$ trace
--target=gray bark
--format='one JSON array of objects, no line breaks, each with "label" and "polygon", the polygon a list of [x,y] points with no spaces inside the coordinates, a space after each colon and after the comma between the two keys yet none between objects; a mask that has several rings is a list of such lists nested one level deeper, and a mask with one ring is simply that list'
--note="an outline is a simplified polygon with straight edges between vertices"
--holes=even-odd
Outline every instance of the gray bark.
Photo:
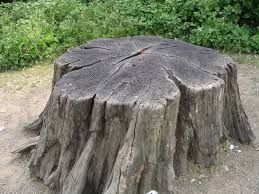
[{"label": "gray bark", "polygon": [[91,41],[85,45],[71,49],[55,62],[52,93],[45,109],[38,120],[30,126],[32,130],[40,131],[40,139],[31,157],[29,168],[32,174],[44,180],[45,184],[58,188],[64,193],[103,193],[107,194],[122,193],[128,194],[143,193],[153,189],[162,192],[168,193],[174,191],[174,178],[186,172],[188,158],[204,167],[216,164],[219,151],[219,146],[221,139],[232,138],[243,143],[249,143],[255,139],[240,101],[238,88],[236,67],[231,58],[221,55],[214,50],[178,41],[156,37],[136,36],[136,37],[113,39],[99,39]]},{"label": "gray bark", "polygon": [[30,151],[32,149],[38,144],[39,136],[35,136],[37,137],[31,138],[26,142],[16,147],[11,153],[15,154],[20,153],[24,153]]}]

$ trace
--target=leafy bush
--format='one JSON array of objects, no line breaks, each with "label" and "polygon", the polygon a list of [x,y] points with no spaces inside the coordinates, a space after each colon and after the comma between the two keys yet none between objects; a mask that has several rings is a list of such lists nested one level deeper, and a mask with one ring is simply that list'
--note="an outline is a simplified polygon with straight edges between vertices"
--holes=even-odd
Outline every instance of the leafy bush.
[{"label": "leafy bush", "polygon": [[1,69],[19,68],[24,66],[34,60],[39,60],[48,57],[53,53],[58,51],[62,47],[60,37],[56,36],[59,30],[59,26],[61,22],[68,20],[67,16],[71,16],[75,8],[81,5],[76,1],[72,0],[70,5],[67,1],[62,0],[58,2],[56,1],[45,1],[41,0],[36,2],[31,2],[25,3],[21,2],[17,2],[13,4],[2,4],[1,9],[3,14],[0,17],[0,23],[1,21],[0,30],[0,65]]},{"label": "leafy bush", "polygon": [[259,13],[257,0],[213,0],[148,0],[86,0],[82,1],[78,0],[29,0],[25,2],[21,1],[10,3],[0,4],[0,70],[13,69],[21,68],[28,65],[34,61],[52,57],[70,47],[84,43],[91,39],[103,37],[116,37],[142,34],[159,35],[165,37],[182,39],[196,44],[219,49],[237,52],[259,52],[259,29],[256,27],[259,20]]},{"label": "leafy bush", "polygon": [[[136,27],[138,32],[148,34],[165,36],[171,38],[179,38],[199,45],[237,52],[259,52],[258,44],[259,29],[255,27],[259,21],[259,4],[254,0],[250,0],[247,4],[245,0],[184,0],[152,0],[148,1],[142,0],[121,0],[117,4],[117,9],[119,9],[121,14],[130,21],[132,26]],[[243,11],[249,11],[245,13],[245,15]]]},{"label": "leafy bush", "polygon": [[130,28],[124,26],[123,21],[118,14],[112,12],[108,4],[98,3],[88,5],[76,0],[37,0],[39,1],[26,3],[18,2],[11,4],[2,4],[0,7],[0,69],[3,70],[21,68],[28,65],[33,61],[51,57],[55,54],[61,53],[64,49],[86,42],[87,40],[99,37],[111,37],[116,36],[131,35]]}]

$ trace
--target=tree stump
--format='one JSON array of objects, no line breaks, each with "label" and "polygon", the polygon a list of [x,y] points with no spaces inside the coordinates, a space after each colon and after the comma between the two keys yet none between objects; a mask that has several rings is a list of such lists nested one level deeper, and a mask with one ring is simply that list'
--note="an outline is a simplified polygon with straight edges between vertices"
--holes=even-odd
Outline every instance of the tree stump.
[{"label": "tree stump", "polygon": [[209,167],[217,162],[220,140],[230,138],[243,143],[249,143],[255,138],[248,122],[247,117],[241,104],[237,82],[237,72],[236,67],[231,58],[222,55],[214,50],[190,44],[184,42],[156,37],[137,36],[125,38],[94,40],[85,45],[70,49],[55,62],[52,93],[44,111],[36,122],[28,126],[33,130],[40,131],[40,139],[31,157],[29,168],[32,174],[44,180],[45,184],[58,188],[64,193],[69,193],[142,194],[152,189],[167,193],[174,191],[174,177],[185,173],[187,166],[187,160],[192,160],[204,167]]}]

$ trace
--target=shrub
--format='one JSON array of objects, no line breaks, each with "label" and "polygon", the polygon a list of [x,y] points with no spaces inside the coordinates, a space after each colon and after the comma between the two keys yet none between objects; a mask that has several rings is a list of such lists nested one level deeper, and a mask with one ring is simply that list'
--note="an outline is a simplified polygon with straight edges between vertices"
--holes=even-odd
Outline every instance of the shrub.
[{"label": "shrub", "polygon": [[60,52],[67,48],[87,41],[87,40],[99,37],[118,36],[122,36],[126,34],[131,34],[128,28],[122,25],[120,17],[113,13],[106,4],[97,3],[88,5],[76,0],[37,0],[39,1],[25,3],[19,2],[12,4],[2,4],[0,7],[0,31],[0,70],[23,68],[33,61],[51,57],[55,54]]},{"label": "shrub", "polygon": [[[258,31],[254,26],[259,20],[259,3],[255,4],[256,0],[252,0],[247,3],[242,0],[188,0],[185,1],[181,0],[152,0],[148,1],[140,0],[120,0],[117,4],[117,8],[124,17],[131,21],[131,24],[137,28],[138,33],[140,33],[165,36],[171,38],[177,38],[200,45],[225,50],[236,52],[258,52]],[[245,14],[244,16],[244,11],[249,11]],[[258,9],[258,13],[254,11]]]},{"label": "shrub", "polygon": [[248,1],[242,0],[159,0],[86,0],[82,1],[78,0],[29,0],[25,2],[21,1],[10,3],[0,4],[0,70],[13,69],[21,68],[28,65],[34,61],[52,57],[70,47],[84,43],[91,39],[103,37],[114,37],[127,36],[141,34],[158,35],[171,38],[177,38],[200,45],[225,50],[237,52],[259,52],[259,29],[256,27],[259,20],[259,13],[257,0],[252,0]]}]

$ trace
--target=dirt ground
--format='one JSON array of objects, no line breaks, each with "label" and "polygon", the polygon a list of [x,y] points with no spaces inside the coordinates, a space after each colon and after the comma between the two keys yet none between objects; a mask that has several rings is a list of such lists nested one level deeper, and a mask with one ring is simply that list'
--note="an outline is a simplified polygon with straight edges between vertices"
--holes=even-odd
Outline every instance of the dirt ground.
[{"label": "dirt ground", "polygon": [[[13,149],[30,138],[33,134],[28,134],[20,130],[23,126],[32,121],[37,117],[44,107],[50,93],[50,89],[52,73],[52,65],[39,65],[17,72],[6,72],[0,74],[0,171],[0,193],[49,193],[54,193],[39,180],[29,176],[28,166],[29,157],[10,154]],[[237,66],[239,70],[238,78],[242,100],[251,124],[257,138],[253,146],[241,145],[231,142],[222,145],[221,158],[218,165],[206,170],[201,170],[196,164],[189,163],[189,174],[176,180],[176,193],[250,193],[259,193],[259,151],[255,151],[259,146],[259,67],[252,64],[241,64]],[[236,146],[232,152],[229,148],[232,143]]]}]

